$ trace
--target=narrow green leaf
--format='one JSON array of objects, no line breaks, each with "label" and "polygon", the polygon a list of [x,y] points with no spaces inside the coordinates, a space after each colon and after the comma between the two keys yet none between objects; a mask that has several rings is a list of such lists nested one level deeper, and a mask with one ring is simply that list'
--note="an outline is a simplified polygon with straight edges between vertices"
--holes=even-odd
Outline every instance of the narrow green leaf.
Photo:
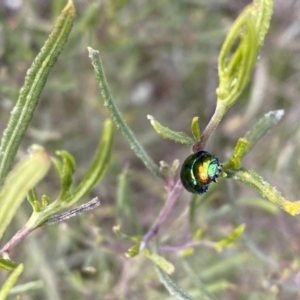
[{"label": "narrow green leaf", "polygon": [[28,192],[27,197],[28,202],[31,204],[31,205],[34,211],[38,212],[39,210],[40,212],[40,204],[38,200],[36,192],[34,188],[33,188]]},{"label": "narrow green leaf", "polygon": [[63,168],[63,164],[61,160],[55,157],[51,157],[52,162],[54,166],[59,177],[61,177],[62,172]]},{"label": "narrow green leaf", "polygon": [[234,243],[241,235],[244,231],[246,227],[246,225],[245,224],[241,224],[233,230],[230,234],[230,235],[225,238],[221,240],[216,243],[216,246],[219,251],[223,250],[224,248]]},{"label": "narrow green leaf", "polygon": [[31,189],[45,176],[47,172],[50,167],[50,159],[46,152],[43,149],[35,147],[35,151],[28,157],[16,165],[12,171],[9,174],[5,182],[0,195],[0,241],[2,237],[4,232],[24,199],[29,191]]},{"label": "narrow green leaf", "polygon": [[[58,213],[60,210],[65,209],[76,203],[80,199],[92,189],[102,178],[108,166],[111,153],[113,138],[113,125],[111,120],[107,119],[104,123],[102,135],[98,145],[97,149],[90,167],[77,187],[72,191],[72,194],[68,194],[47,205],[49,199],[46,195],[44,198],[45,205],[40,212],[34,212],[25,226],[30,230],[32,230],[37,227],[46,222],[49,218],[51,216]],[[63,166],[56,161],[56,166],[59,170],[63,170]]]},{"label": "narrow green leaf", "polygon": [[138,255],[140,250],[140,244],[135,244],[126,251],[125,256],[128,258],[132,258]]},{"label": "narrow green leaf", "polygon": [[144,252],[145,256],[149,259],[157,266],[169,275],[173,273],[175,269],[173,264],[168,261],[163,257],[155,253],[151,253],[149,250],[145,249]]},{"label": "narrow green leaf", "polygon": [[[237,67],[239,63],[243,59],[243,55],[247,54],[245,50],[245,38],[241,39],[239,45],[236,50],[236,52],[232,55],[231,51],[235,44],[236,40],[240,38],[242,33],[244,30],[246,22],[250,19],[253,8],[247,6],[242,13],[238,17],[232,26],[226,37],[221,49],[219,56],[218,64],[219,80],[219,86],[217,92],[218,100],[223,101],[228,98],[231,92],[234,85],[238,84],[236,79],[237,75],[235,73],[240,71]],[[228,62],[228,57],[232,56],[230,60]],[[244,38],[246,34],[244,33]],[[232,101],[232,96],[230,100]]]},{"label": "narrow green leaf", "polygon": [[45,285],[43,280],[35,280],[37,281],[33,281],[18,285],[14,286],[10,291],[9,295],[15,295],[25,293],[27,293],[31,291],[35,291],[39,289],[39,290],[43,288],[44,288]]},{"label": "narrow green leaf", "polygon": [[270,24],[271,18],[273,11],[273,4],[274,0],[254,0],[254,6],[255,8],[253,12],[253,18],[255,22],[256,30],[258,35],[259,45],[262,45],[265,36],[268,30]]},{"label": "narrow green leaf", "polygon": [[246,151],[248,150],[249,144],[247,140],[243,138],[238,139],[238,140],[231,158],[230,157],[229,161],[224,164],[223,169],[224,171],[228,169],[236,169],[240,168],[242,158],[244,157]]},{"label": "narrow green leaf", "polygon": [[72,26],[75,15],[75,8],[70,0],[59,17],[54,29],[38,55],[34,61],[25,78],[25,82],[20,92],[18,100],[16,105],[11,113],[11,116],[2,138],[0,149],[0,186],[2,185],[7,173],[11,167],[21,140],[30,122],[49,73],[53,65],[54,65],[66,42]]},{"label": "narrow green leaf", "polygon": [[195,140],[195,141],[199,141],[200,140],[200,136],[201,136],[199,123],[198,120],[199,122],[199,117],[194,117],[193,120],[192,118],[191,129],[193,136]]},{"label": "narrow green leaf", "polygon": [[[239,29],[242,30],[243,28],[243,33],[241,38],[240,45],[237,50],[236,54],[234,54],[232,60],[226,65],[222,77],[226,80],[220,81],[220,85],[217,93],[219,101],[224,101],[228,109],[236,101],[244,89],[246,85],[249,81],[255,63],[258,50],[258,43],[254,24],[250,17],[251,15],[251,11],[245,10],[249,14],[242,14],[243,19],[244,23],[239,24],[243,26]],[[226,82],[226,86],[221,85],[224,81]],[[223,94],[219,94],[221,90]],[[227,53],[228,56],[231,53]]]},{"label": "narrow green leaf", "polygon": [[246,134],[244,138],[240,138],[237,143],[232,156],[229,161],[224,164],[223,169],[224,171],[228,169],[239,169],[241,164],[241,160],[250,152],[260,139],[268,133],[270,129],[274,126],[280,121],[284,114],[284,110],[279,110],[275,111],[271,111],[265,114]]},{"label": "narrow green leaf", "polygon": [[237,99],[244,89],[249,81],[257,58],[258,50],[258,42],[256,33],[254,23],[251,19],[246,19],[245,26],[245,32],[242,36],[241,43],[241,58],[239,62],[239,65],[236,71],[236,78],[233,74],[231,85],[231,90],[226,100],[225,100],[228,107],[232,105]]},{"label": "narrow green leaf", "polygon": [[276,125],[281,119],[284,115],[284,110],[278,110],[274,111],[271,111],[265,114],[245,135],[244,139],[248,141],[249,144],[243,156],[250,152],[260,139],[268,133],[270,129]]},{"label": "narrow green leaf", "polygon": [[231,178],[235,180],[243,183],[259,191],[262,196],[270,201],[274,203],[290,214],[294,216],[300,213],[300,200],[292,202],[283,197],[275,188],[265,181],[257,174],[253,171],[245,168],[241,168],[237,170],[228,170],[226,171],[229,178]]},{"label": "narrow green leaf", "polygon": [[151,171],[153,175],[161,179],[165,179],[164,178],[158,167],[149,156],[144,149],[137,140],[118,109],[115,104],[111,95],[107,82],[103,68],[99,53],[98,51],[88,47],[89,55],[91,59],[96,75],[97,80],[104,100],[104,106],[106,106],[110,113],[117,127],[122,133],[127,140],[132,150],[134,151],[138,158],[140,158],[147,168]]},{"label": "narrow green leaf", "polygon": [[[220,82],[218,90],[217,89],[218,100],[226,102],[226,106],[229,107],[236,101],[248,82],[251,75],[260,48],[264,40],[265,35],[269,27],[270,22],[273,9],[273,0],[255,0],[253,4],[247,6],[234,23],[226,37],[221,50],[219,58],[219,74]],[[239,38],[239,44],[234,53],[231,53],[233,47]]]},{"label": "narrow green leaf", "polygon": [[78,186],[74,189],[72,199],[72,203],[74,203],[92,189],[102,178],[108,166],[112,150],[113,136],[113,124],[111,120],[107,119],[104,123],[103,128],[103,132],[100,140],[95,154],[92,162],[89,169],[86,173]]},{"label": "narrow green leaf", "polygon": [[[269,0],[257,0],[251,5],[247,6],[234,23],[226,38],[221,50],[219,58],[219,68],[220,86],[217,92],[219,100],[223,100],[227,102],[228,107],[234,103],[247,84],[251,75],[259,50],[264,40],[265,35],[269,27],[270,22],[273,9],[273,1]],[[240,37],[240,43],[228,63],[227,61],[232,48],[238,37]]]},{"label": "narrow green leaf", "polygon": [[14,269],[18,266],[18,264],[14,262],[9,259],[1,258],[0,256],[0,269],[7,271],[10,271]]},{"label": "narrow green leaf", "polygon": [[193,145],[195,142],[195,140],[190,137],[185,133],[183,132],[179,132],[173,131],[168,128],[163,126],[158,122],[155,120],[153,116],[149,115],[147,117],[150,121],[151,125],[152,125],[156,132],[164,138],[172,140],[176,142],[177,142],[188,145]]},{"label": "narrow green leaf", "polygon": [[236,51],[232,54],[232,58],[231,59],[228,63],[226,72],[229,78],[231,75],[234,79],[234,76],[238,73],[241,61],[242,61],[244,53],[245,43],[244,45],[241,41]]},{"label": "narrow green leaf", "polygon": [[56,155],[60,156],[62,158],[63,162],[60,166],[57,162],[55,164],[56,168],[59,173],[60,178],[61,182],[61,185],[59,198],[61,198],[67,193],[69,193],[73,182],[73,176],[75,172],[76,166],[74,158],[71,154],[66,151],[56,151]]},{"label": "narrow green leaf", "polygon": [[156,270],[158,274],[160,281],[165,287],[169,292],[169,293],[177,299],[182,300],[194,300],[188,293],[183,290],[174,282],[172,280],[168,275],[168,274],[158,267],[156,267]]},{"label": "narrow green leaf", "polygon": [[41,200],[42,206],[43,208],[47,207],[50,203],[50,197],[44,194],[43,196],[42,194]]},{"label": "narrow green leaf", "polygon": [[193,255],[195,253],[195,249],[191,247],[183,249],[179,251],[178,250],[178,255],[181,257],[187,257]]},{"label": "narrow green leaf", "polygon": [[23,264],[20,264],[12,273],[6,281],[0,290],[0,300],[5,300],[9,293],[11,289],[15,283],[22,272],[24,268]]},{"label": "narrow green leaf", "polygon": [[142,241],[142,237],[138,235],[136,236],[131,236],[126,233],[122,231],[121,232],[121,227],[119,225],[115,225],[114,227],[113,225],[113,232],[118,236],[121,238],[125,239],[126,240],[130,240],[136,243],[140,243]]}]

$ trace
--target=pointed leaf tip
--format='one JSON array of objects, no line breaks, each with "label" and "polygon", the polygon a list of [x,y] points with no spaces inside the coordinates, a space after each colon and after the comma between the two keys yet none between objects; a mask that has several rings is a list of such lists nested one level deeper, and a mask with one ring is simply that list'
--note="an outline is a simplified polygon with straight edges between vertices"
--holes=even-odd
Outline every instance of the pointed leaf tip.
[{"label": "pointed leaf tip", "polygon": [[75,8],[70,0],[67,5],[62,12],[56,21],[55,26],[47,40],[32,64],[26,75],[24,84],[20,91],[18,100],[12,112],[7,126],[2,137],[0,149],[0,185],[2,185],[12,165],[22,138],[32,118],[35,109],[40,98],[40,95],[46,83],[50,71],[57,60],[66,43],[72,27],[75,14]]},{"label": "pointed leaf tip", "polygon": [[62,12],[63,13],[67,12],[68,11],[72,11],[72,9],[75,13],[76,10],[74,4],[72,0],[69,0],[67,4],[64,8]]},{"label": "pointed leaf tip", "polygon": [[187,135],[185,132],[180,132],[174,131],[170,129],[167,127],[162,126],[159,122],[155,120],[153,116],[149,115],[147,115],[147,117],[150,121],[151,125],[152,125],[156,132],[164,138],[172,140],[176,142],[177,142],[188,145],[193,145],[195,142],[195,140]]},{"label": "pointed leaf tip", "polygon": [[192,120],[191,126],[191,130],[194,138],[196,141],[200,141],[200,129],[199,122],[198,124],[199,117],[194,117]]}]

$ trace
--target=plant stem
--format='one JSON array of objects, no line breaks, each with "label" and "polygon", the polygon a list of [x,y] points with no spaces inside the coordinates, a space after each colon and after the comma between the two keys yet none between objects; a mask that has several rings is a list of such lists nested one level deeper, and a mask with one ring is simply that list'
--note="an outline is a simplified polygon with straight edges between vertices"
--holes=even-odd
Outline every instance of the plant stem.
[{"label": "plant stem", "polygon": [[144,236],[142,241],[140,245],[140,250],[143,250],[147,245],[151,238],[155,236],[166,219],[172,208],[176,202],[183,189],[182,183],[179,179],[175,185],[174,185],[172,189],[168,190],[168,193],[166,201],[158,216],[156,220],[149,231]]},{"label": "plant stem", "polygon": [[0,250],[0,254],[8,253],[17,245],[31,232],[30,228],[25,225],[22,229],[21,229],[5,244]]},{"label": "plant stem", "polygon": [[218,99],[216,109],[214,114],[210,121],[206,127],[201,137],[200,141],[195,144],[194,144],[192,149],[194,153],[198,152],[204,149],[206,145],[207,142],[218,125],[226,112],[228,108],[224,103],[223,101],[219,100]]}]

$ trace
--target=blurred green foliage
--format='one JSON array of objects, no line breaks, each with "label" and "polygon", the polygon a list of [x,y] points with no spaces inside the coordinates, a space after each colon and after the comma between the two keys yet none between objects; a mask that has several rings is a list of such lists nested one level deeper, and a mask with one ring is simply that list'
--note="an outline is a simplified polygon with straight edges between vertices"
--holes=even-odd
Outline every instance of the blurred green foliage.
[{"label": "blurred green foliage", "polygon": [[[156,162],[163,160],[171,164],[177,157],[182,161],[190,152],[188,147],[161,139],[153,130],[147,119],[149,113],[173,130],[189,132],[191,119],[198,114],[201,129],[209,121],[214,111],[217,82],[217,60],[220,47],[231,24],[248,1],[217,0],[213,1],[122,0],[118,1],[92,1],[76,0],[77,17],[68,43],[50,74],[39,105],[19,150],[21,156],[32,143],[42,144],[50,154],[57,149],[65,149],[74,155],[77,163],[77,182],[83,176],[96,148],[100,130],[108,114],[102,104],[98,86],[87,52],[87,45],[100,50],[110,88],[119,107],[133,131]],[[172,299],[159,282],[155,271],[150,262],[142,257],[128,259],[123,255],[132,244],[116,236],[111,228],[122,220],[122,230],[133,236],[147,231],[162,205],[164,193],[161,183],[154,179],[132,152],[120,133],[114,143],[113,157],[107,175],[85,200],[98,195],[101,199],[101,208],[60,225],[44,227],[29,236],[13,253],[14,261],[23,262],[25,267],[18,284],[27,284],[23,294],[32,299]],[[184,245],[190,237],[188,211],[191,195],[184,192],[159,235],[162,246],[171,246],[162,253],[176,268],[172,277],[180,287],[197,299],[205,299],[201,283],[219,299],[297,299],[299,287],[299,242],[296,237],[300,229],[298,220],[279,210],[262,208],[259,200],[250,202],[258,193],[227,180],[210,187],[209,192],[201,196],[195,196],[193,228],[201,229],[202,235],[192,255],[180,257],[175,245]],[[237,140],[266,112],[276,109],[285,109],[285,118],[253,150],[244,160],[244,165],[255,170],[291,199],[300,198],[299,185],[299,100],[299,28],[296,2],[278,0],[271,28],[256,67],[252,82],[236,105],[231,108],[208,145],[209,151],[219,156],[221,162],[229,159]],[[11,9],[9,1],[0,2],[0,128],[4,129],[16,100],[26,72],[53,27],[54,21],[65,4],[61,0],[33,1],[20,2],[20,6]],[[205,241],[226,239],[241,222],[246,224],[246,235],[219,253]],[[55,197],[59,190],[59,184],[53,171],[36,191]],[[27,221],[30,211],[29,205],[24,204],[7,235],[7,239]],[[126,189],[123,180],[116,180],[120,174],[126,174]],[[42,279],[43,284],[28,285]],[[120,189],[127,193],[120,199]],[[0,273],[0,283],[4,282],[4,275]]]}]

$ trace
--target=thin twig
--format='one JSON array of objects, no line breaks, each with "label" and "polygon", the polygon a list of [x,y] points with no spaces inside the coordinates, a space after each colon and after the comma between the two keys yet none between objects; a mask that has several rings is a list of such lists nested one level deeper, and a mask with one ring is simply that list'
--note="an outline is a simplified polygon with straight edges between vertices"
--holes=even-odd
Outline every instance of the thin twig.
[{"label": "thin twig", "polygon": [[[53,216],[48,219],[47,223],[51,224],[55,224],[61,222],[84,212],[88,210],[94,209],[100,205],[100,200],[96,197],[94,198],[88,202],[81,205],[62,214]],[[12,251],[12,249],[18,245],[24,238],[36,228],[29,226],[29,221],[25,226],[18,231],[0,250],[0,254],[8,253]]]},{"label": "thin twig", "polygon": [[151,238],[153,238],[158,232],[160,228],[166,219],[175,203],[181,193],[183,189],[182,183],[179,179],[177,182],[168,192],[167,198],[165,203],[162,209],[161,210],[159,215],[154,223],[151,228],[145,236],[144,234],[143,240],[140,245],[140,251],[142,251],[147,245]]},{"label": "thin twig", "polygon": [[84,212],[95,208],[99,206],[100,204],[100,200],[97,198],[99,197],[96,197],[94,198],[88,202],[81,205],[73,209],[67,211],[61,214],[55,215],[52,216],[48,218],[47,223],[47,224],[52,225],[62,222],[68,219],[76,216]]},{"label": "thin twig", "polygon": [[6,243],[2,249],[0,249],[0,254],[8,253],[26,237],[32,230],[30,230],[26,225],[21,229]]}]

